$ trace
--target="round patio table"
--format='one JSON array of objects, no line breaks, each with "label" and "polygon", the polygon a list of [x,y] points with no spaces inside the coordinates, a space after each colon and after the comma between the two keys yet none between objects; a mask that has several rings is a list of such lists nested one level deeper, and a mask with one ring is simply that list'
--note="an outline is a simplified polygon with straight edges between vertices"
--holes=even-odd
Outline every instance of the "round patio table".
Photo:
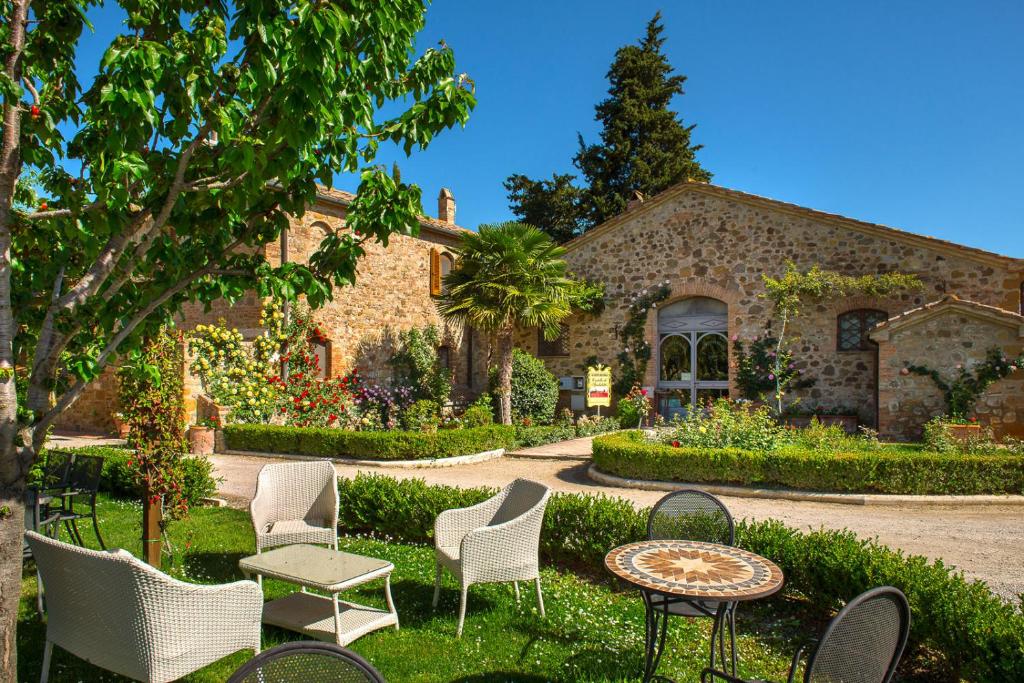
[{"label": "round patio table", "polygon": [[771,560],[739,548],[712,543],[680,540],[650,540],[623,545],[612,550],[605,558],[606,567],[612,574],[639,588],[644,600],[646,613],[644,682],[651,680],[655,675],[665,643],[671,604],[684,602],[701,613],[714,617],[709,661],[714,668],[716,644],[724,663],[727,636],[732,654],[732,673],[735,674],[735,632],[725,627],[726,616],[737,602],[754,600],[772,595],[782,588],[784,574]]}]

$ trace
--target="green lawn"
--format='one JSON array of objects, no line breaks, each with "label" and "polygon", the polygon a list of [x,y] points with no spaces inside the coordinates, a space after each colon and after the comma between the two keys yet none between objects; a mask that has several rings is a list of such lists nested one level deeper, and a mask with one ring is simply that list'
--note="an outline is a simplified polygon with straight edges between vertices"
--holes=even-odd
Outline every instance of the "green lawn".
[{"label": "green lawn", "polygon": [[[547,568],[542,576],[548,618],[539,618],[531,590],[524,590],[522,604],[515,604],[511,585],[472,586],[463,639],[454,638],[458,595],[454,581],[448,575],[439,608],[432,610],[433,548],[392,543],[364,537],[342,537],[341,549],[386,559],[394,563],[393,590],[402,628],[375,632],[356,641],[351,647],[377,666],[390,681],[626,681],[640,678],[642,657],[643,609],[636,593],[615,591],[611,585]],[[209,584],[242,579],[237,560],[253,552],[254,542],[247,513],[236,509],[195,509],[189,520],[173,524],[171,535],[179,559],[169,573],[185,580]],[[779,597],[739,613],[741,668],[744,674],[782,680],[796,643],[790,636],[802,632],[792,604]],[[697,681],[707,655],[710,619],[696,623],[674,620],[660,672],[679,681]],[[19,681],[38,680],[45,630],[34,611],[36,584],[31,563],[24,574],[19,624]],[[109,544],[138,552],[141,514],[139,505],[107,499],[101,505],[101,527]],[[57,648],[54,654],[51,681],[121,681]],[[251,655],[240,652],[183,680],[222,682]],[[384,608],[382,584],[378,582],[345,594],[360,602]],[[300,634],[265,626],[263,647],[303,638]],[[267,598],[280,597],[295,587],[269,580],[263,584]]]}]

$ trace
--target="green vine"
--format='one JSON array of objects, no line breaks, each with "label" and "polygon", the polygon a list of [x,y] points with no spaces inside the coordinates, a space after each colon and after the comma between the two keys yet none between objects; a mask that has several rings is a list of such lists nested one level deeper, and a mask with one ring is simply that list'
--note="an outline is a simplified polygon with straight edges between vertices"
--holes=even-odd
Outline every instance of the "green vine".
[{"label": "green vine", "polygon": [[619,332],[619,338],[623,345],[623,349],[617,356],[619,364],[619,375],[613,384],[613,391],[620,396],[626,396],[634,385],[641,385],[651,356],[650,343],[644,338],[648,311],[669,298],[672,292],[667,283],[645,289],[631,298],[626,322]]},{"label": "green vine", "polygon": [[748,346],[736,336],[733,337],[733,352],[736,368],[736,384],[744,398],[754,401],[765,401],[770,397],[776,398],[778,393],[784,395],[788,390],[806,388],[816,384],[813,378],[804,377],[801,370],[796,367],[791,349],[787,346],[780,346],[777,338],[767,334],[763,336],[756,336],[750,341]]},{"label": "green vine", "polygon": [[912,374],[929,377],[942,392],[948,416],[955,419],[965,419],[973,410],[978,398],[990,385],[1016,371],[1024,368],[1024,351],[1016,359],[1011,359],[998,347],[992,347],[987,351],[985,360],[970,371],[963,364],[957,365],[958,377],[947,382],[936,370],[923,365],[908,365],[902,374]]}]

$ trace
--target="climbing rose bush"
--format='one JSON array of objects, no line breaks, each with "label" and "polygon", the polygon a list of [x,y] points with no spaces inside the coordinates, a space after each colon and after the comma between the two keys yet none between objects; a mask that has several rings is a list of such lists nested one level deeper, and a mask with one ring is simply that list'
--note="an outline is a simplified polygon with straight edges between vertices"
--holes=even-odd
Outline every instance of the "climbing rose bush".
[{"label": "climbing rose bush", "polygon": [[786,431],[775,419],[767,407],[752,408],[749,404],[732,402],[726,399],[718,399],[708,405],[705,410],[689,410],[684,417],[675,419],[670,428],[658,435],[658,440],[675,447],[734,448],[757,451],[773,451],[786,440]]}]

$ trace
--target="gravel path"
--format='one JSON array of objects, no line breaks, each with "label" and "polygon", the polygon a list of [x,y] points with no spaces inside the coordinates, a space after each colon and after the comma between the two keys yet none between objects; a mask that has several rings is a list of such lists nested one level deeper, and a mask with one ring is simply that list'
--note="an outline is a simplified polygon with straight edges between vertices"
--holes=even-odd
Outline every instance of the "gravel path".
[{"label": "gravel path", "polygon": [[[876,538],[884,544],[933,559],[939,559],[962,570],[968,577],[985,580],[997,593],[1014,600],[1024,592],[1024,512],[1018,507],[939,507],[935,506],[871,507],[725,497],[724,501],[736,517],[757,519],[776,518],[797,529],[849,528],[865,539]],[[399,478],[421,478],[431,483],[468,487],[485,485],[499,487],[520,476],[540,481],[559,491],[582,493],[598,493],[625,498],[640,506],[651,506],[663,493],[599,486],[586,477],[590,439],[581,439],[562,444],[525,450],[522,457],[507,457],[482,463],[435,469],[408,469],[335,465],[340,476],[352,477],[359,471],[380,473]],[[272,460],[267,458],[219,455],[212,456],[217,476],[223,477],[219,493],[234,505],[243,505],[253,496],[258,469]]]}]

